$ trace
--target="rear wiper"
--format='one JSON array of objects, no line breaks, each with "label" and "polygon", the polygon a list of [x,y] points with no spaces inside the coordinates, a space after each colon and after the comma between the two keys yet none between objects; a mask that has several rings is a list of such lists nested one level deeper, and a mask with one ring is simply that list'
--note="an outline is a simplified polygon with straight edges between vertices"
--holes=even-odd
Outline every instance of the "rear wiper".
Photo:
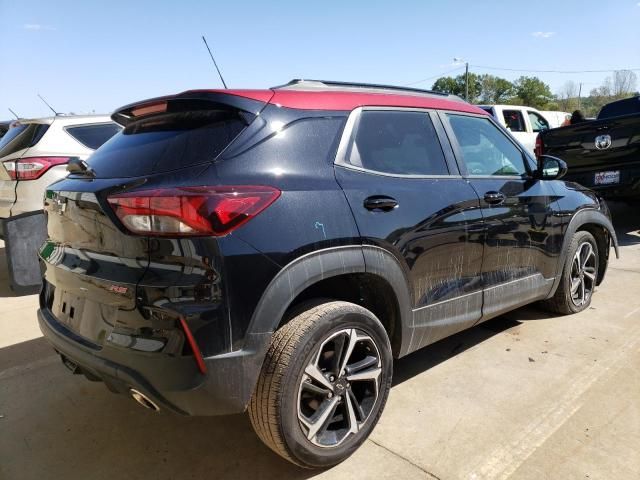
[{"label": "rear wiper", "polygon": [[74,174],[88,176],[94,178],[96,176],[95,172],[85,161],[78,158],[73,158],[68,162],[67,167],[67,171]]}]

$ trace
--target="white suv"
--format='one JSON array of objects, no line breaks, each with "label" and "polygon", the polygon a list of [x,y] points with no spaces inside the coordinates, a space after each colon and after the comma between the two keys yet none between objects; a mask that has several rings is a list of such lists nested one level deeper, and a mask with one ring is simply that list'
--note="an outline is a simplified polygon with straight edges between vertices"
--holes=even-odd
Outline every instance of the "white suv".
[{"label": "white suv", "polygon": [[84,160],[96,149],[122,129],[107,116],[60,116],[12,122],[11,127],[0,140],[0,238],[4,239],[8,259],[11,287],[17,293],[35,292],[40,282],[40,275],[37,259],[37,250],[45,237],[45,224],[42,211],[44,191],[48,185],[66,176],[66,164],[73,158]]}]

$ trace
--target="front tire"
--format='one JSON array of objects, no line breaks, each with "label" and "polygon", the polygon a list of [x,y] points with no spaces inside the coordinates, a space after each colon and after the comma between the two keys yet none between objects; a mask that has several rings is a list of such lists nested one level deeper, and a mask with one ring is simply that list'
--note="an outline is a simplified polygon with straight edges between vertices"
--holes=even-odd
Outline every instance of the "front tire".
[{"label": "front tire", "polygon": [[310,308],[300,313],[274,333],[256,388],[249,405],[249,413],[252,425],[262,441],[282,457],[302,467],[319,468],[333,466],[350,456],[366,439],[376,424],[387,400],[392,378],[392,359],[389,339],[383,326],[371,311],[354,304],[340,301],[330,301]]},{"label": "front tire", "polygon": [[591,233],[584,231],[577,231],[571,242],[559,285],[553,297],[545,302],[546,307],[551,311],[562,314],[571,314],[581,312],[589,307],[596,285],[598,276],[599,254],[596,240]]}]

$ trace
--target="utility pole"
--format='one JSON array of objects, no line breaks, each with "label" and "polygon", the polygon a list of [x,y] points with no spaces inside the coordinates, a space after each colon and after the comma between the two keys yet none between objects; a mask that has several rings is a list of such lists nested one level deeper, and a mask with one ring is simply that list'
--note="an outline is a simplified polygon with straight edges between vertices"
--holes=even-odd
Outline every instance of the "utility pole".
[{"label": "utility pole", "polygon": [[581,109],[581,96],[582,82],[580,82],[579,84],[579,88],[578,105],[578,109]]},{"label": "utility pole", "polygon": [[469,89],[469,63],[465,61],[465,101],[469,102],[468,101]]}]

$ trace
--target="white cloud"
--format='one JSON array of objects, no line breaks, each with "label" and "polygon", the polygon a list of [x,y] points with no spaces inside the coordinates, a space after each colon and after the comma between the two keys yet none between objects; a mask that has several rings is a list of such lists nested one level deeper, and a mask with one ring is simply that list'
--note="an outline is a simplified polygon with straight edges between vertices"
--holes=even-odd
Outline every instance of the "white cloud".
[{"label": "white cloud", "polygon": [[556,32],[548,31],[547,32],[541,31],[537,31],[531,33],[532,36],[540,38],[549,38],[555,35]]},{"label": "white cloud", "polygon": [[55,27],[39,24],[34,24],[24,24],[23,27],[26,30],[34,31],[47,30],[55,30]]}]

